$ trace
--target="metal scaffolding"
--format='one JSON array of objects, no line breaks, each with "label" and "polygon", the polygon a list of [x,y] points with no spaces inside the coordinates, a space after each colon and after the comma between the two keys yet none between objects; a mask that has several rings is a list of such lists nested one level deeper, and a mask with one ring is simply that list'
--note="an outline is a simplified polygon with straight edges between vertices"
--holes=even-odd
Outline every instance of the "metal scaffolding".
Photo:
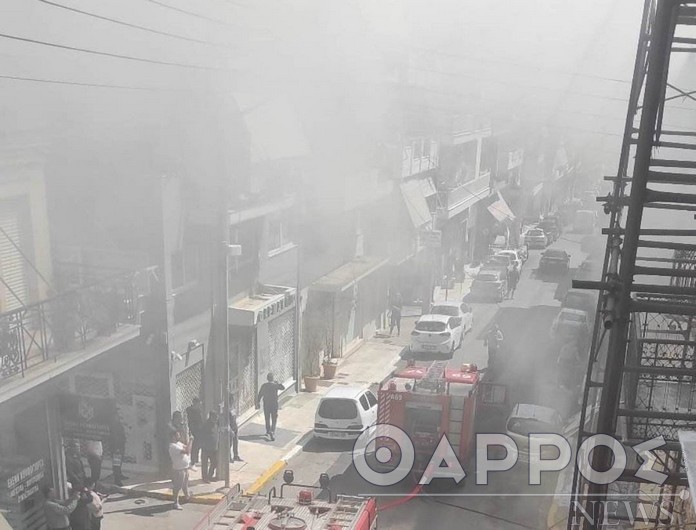
[{"label": "metal scaffolding", "polygon": [[[647,514],[652,528],[680,528],[682,505],[677,494],[687,483],[677,431],[696,429],[696,337],[693,320],[696,315],[696,229],[678,227],[672,222],[680,212],[696,211],[696,196],[688,186],[696,185],[696,131],[664,126],[670,119],[670,107],[665,103],[676,98],[694,99],[694,90],[682,87],[668,75],[672,55],[696,53],[696,39],[690,36],[696,23],[696,1],[645,0],[623,141],[617,174],[606,179],[613,183],[613,193],[601,199],[610,220],[606,230],[607,244],[601,278],[597,281],[573,281],[573,287],[600,290],[599,303],[584,391],[578,445],[594,434],[615,435],[627,449],[654,437],[663,436],[666,442],[656,453],[654,469],[668,475],[660,486],[634,474],[642,459],[633,452],[633,469],[629,469],[611,486],[588,482],[576,468],[567,528],[597,529],[609,524],[627,524],[638,511]],[[592,453],[592,467],[596,470],[608,469],[612,463],[612,451],[600,445]],[[630,513],[605,513],[606,500],[624,500]]]}]

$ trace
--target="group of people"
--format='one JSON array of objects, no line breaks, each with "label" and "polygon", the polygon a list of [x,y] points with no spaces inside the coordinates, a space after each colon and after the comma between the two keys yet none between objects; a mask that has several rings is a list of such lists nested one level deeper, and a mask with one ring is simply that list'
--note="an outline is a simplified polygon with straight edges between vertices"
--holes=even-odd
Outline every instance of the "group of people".
[{"label": "group of people", "polygon": [[[189,485],[189,470],[200,464],[202,481],[206,483],[217,480],[218,459],[220,439],[225,430],[220,424],[220,417],[224,412],[224,404],[220,404],[217,410],[211,410],[205,417],[201,400],[196,396],[186,411],[186,423],[182,411],[173,411],[170,426],[171,437],[168,450],[172,465],[172,486],[175,509],[182,509],[179,500],[180,493],[188,501],[191,496]],[[273,374],[269,373],[266,381],[260,389],[255,403],[258,410],[263,402],[266,431],[269,440],[274,440],[278,414],[278,393],[284,389],[283,385],[275,381]],[[231,439],[230,462],[240,462],[237,413],[234,403],[234,398],[230,394],[228,423]]]},{"label": "group of people", "polygon": [[67,500],[62,501],[57,498],[55,490],[52,486],[45,486],[42,490],[44,497],[44,512],[48,530],[100,530],[103,517],[103,502],[106,497],[95,490],[101,469],[102,444],[98,441],[90,441],[85,443],[85,447],[90,467],[90,476],[86,476],[84,466],[77,443],[71,443],[66,449],[66,472],[68,480],[69,496]]}]

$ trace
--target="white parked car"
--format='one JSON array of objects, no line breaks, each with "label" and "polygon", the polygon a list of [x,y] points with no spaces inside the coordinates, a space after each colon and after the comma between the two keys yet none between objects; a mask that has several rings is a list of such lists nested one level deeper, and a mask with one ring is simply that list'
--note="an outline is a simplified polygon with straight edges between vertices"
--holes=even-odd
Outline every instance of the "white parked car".
[{"label": "white parked car", "polygon": [[333,385],[321,399],[315,414],[314,436],[322,439],[345,440],[354,440],[366,429],[375,423],[377,419],[377,399],[371,391],[361,386],[353,385]]},{"label": "white parked car", "polygon": [[[536,434],[543,438],[544,434],[560,434],[563,429],[563,421],[559,413],[555,409],[533,404],[516,404],[507,420],[506,429],[506,434],[515,441],[519,454],[519,461],[529,462],[529,434]],[[553,458],[557,450],[549,445],[541,447],[542,458]]]},{"label": "white parked car", "polygon": [[465,334],[472,330],[473,326],[473,314],[471,306],[463,302],[449,301],[441,301],[434,303],[430,311],[430,314],[446,315],[447,316],[460,317],[462,320],[463,333]]},{"label": "white parked car", "polygon": [[411,352],[416,353],[448,354],[452,356],[454,352],[461,344],[463,333],[463,319],[460,317],[434,314],[430,314],[421,316],[411,334]]},{"label": "white parked car", "polygon": [[546,247],[549,243],[548,238],[544,231],[540,228],[533,227],[529,229],[522,235],[522,239],[523,243],[530,249],[542,249]]}]

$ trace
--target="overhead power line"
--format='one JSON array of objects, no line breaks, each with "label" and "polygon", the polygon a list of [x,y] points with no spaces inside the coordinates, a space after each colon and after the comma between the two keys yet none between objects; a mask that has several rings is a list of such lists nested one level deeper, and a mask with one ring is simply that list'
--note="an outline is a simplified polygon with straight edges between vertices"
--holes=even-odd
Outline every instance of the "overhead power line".
[{"label": "overhead power line", "polygon": [[176,7],[158,0],[145,0],[158,6],[193,17],[205,20],[212,22],[235,29],[235,30],[239,28],[238,26],[217,18],[208,16],[203,14],[190,11]]},{"label": "overhead power line", "polygon": [[465,60],[470,60],[475,62],[492,63],[496,63],[515,66],[520,68],[536,70],[538,71],[591,78],[599,80],[625,84],[631,84],[630,80],[608,77],[589,73],[575,72],[567,70],[543,67],[529,63],[521,63],[510,60],[490,58],[483,58],[426,48],[419,48],[419,50],[439,55]]},{"label": "overhead power line", "polygon": [[37,0],[38,2],[58,8],[119,25],[163,36],[195,43],[229,49],[234,49],[230,46],[223,43],[219,43],[197,38],[185,36],[131,23],[97,14],[92,12],[86,11],[48,0]]},{"label": "overhead power line", "polygon": [[191,69],[211,71],[229,71],[232,69],[192,64],[164,61],[140,57],[95,50],[91,49],[71,46],[18,36],[0,33],[0,38],[4,38],[17,41],[52,47],[62,49],[115,58],[140,62],[144,63],[178,67]]},{"label": "overhead power line", "polygon": [[180,89],[159,88],[123,85],[81,82],[50,79],[45,78],[18,76],[0,74],[0,79],[29,82],[75,86],[97,88],[105,88],[129,90],[160,92],[171,92],[185,91]]}]

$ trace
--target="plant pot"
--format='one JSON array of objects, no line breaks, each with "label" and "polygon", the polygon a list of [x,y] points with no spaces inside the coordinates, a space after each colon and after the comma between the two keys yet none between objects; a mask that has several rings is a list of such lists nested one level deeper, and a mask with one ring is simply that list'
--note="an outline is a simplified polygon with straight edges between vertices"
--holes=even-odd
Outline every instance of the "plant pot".
[{"label": "plant pot", "polygon": [[335,377],[337,368],[337,364],[331,363],[324,363],[323,365],[324,379],[332,379]]},{"label": "plant pot", "polygon": [[317,376],[304,376],[304,382],[305,390],[308,392],[316,392],[318,384],[318,382],[320,378]]}]

